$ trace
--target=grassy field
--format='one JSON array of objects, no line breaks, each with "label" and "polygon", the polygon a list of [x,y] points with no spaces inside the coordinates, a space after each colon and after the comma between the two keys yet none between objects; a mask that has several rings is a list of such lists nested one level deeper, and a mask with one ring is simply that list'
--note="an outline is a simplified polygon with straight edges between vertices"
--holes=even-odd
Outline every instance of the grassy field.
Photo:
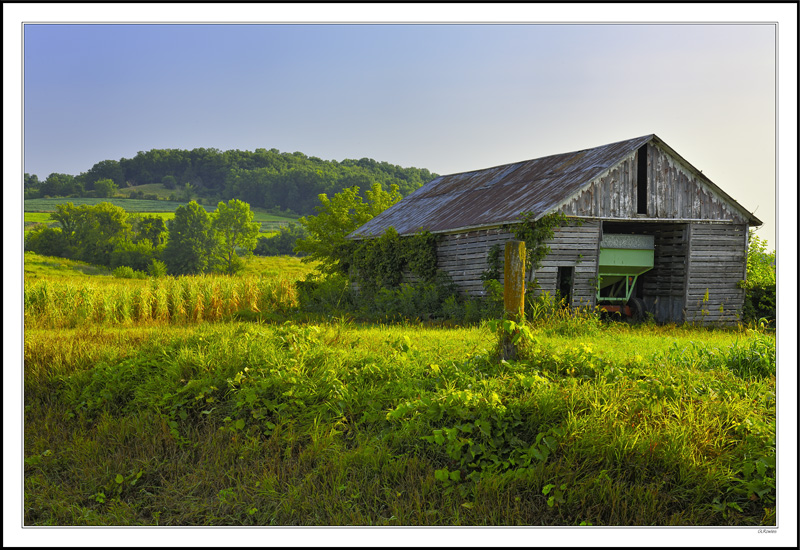
[{"label": "grassy field", "polygon": [[[174,212],[177,207],[186,204],[185,202],[162,200],[153,200],[118,198],[41,198],[37,199],[28,199],[24,201],[24,210],[26,213],[31,212],[54,212],[57,204],[71,203],[77,206],[84,205],[95,205],[102,202],[107,202],[123,208],[128,212],[135,213],[166,212]],[[215,208],[209,207],[205,208],[212,210]]]},{"label": "grassy field", "polygon": [[776,523],[775,404],[775,336],[755,329],[713,330],[668,326],[588,323],[579,319],[553,318],[530,326],[518,361],[497,360],[497,330],[488,324],[444,328],[421,323],[377,324],[307,315],[299,311],[291,283],[310,268],[293,258],[263,259],[242,277],[188,277],[133,281],[80,273],[76,266],[33,256],[26,255],[24,364],[24,525],[249,526],[768,526]]},{"label": "grassy field", "polygon": [[[126,279],[121,281],[113,277],[110,269],[64,258],[48,257],[39,255],[32,252],[24,252],[24,274],[26,283],[33,283],[38,280],[46,280],[66,286],[76,283],[89,283],[101,285],[112,284],[127,286],[146,286],[148,280],[138,279]],[[291,256],[265,257],[253,256],[246,261],[241,277],[248,277],[278,279],[284,279],[290,282],[303,278],[316,264],[303,264],[299,258]]]},{"label": "grassy field", "polygon": [[138,192],[140,191],[146,194],[155,194],[160,199],[168,199],[171,195],[180,193],[180,190],[173,190],[167,189],[162,183],[150,183],[136,186],[130,186],[118,191],[118,194],[123,195],[128,195],[132,192]]}]

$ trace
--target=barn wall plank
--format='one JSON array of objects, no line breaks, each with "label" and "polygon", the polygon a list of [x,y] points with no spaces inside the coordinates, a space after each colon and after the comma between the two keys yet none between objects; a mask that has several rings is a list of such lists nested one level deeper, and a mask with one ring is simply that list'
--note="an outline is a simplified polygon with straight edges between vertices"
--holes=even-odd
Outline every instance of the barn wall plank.
[{"label": "barn wall plank", "polygon": [[[691,224],[689,248],[689,259],[690,269],[686,278],[686,322],[707,324],[716,323],[729,325],[738,322],[744,301],[744,290],[739,287],[739,282],[745,278],[746,270],[747,226],[743,224],[720,225],[698,224]],[[716,247],[709,244],[714,242],[718,243]],[[715,240],[715,235],[721,236]]]}]

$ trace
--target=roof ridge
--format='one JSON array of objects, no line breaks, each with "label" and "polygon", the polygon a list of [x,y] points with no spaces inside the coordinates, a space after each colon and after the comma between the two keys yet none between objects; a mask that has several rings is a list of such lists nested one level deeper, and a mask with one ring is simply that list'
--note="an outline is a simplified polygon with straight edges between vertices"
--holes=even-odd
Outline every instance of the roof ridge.
[{"label": "roof ridge", "polygon": [[472,170],[468,170],[439,175],[436,179],[451,176],[463,175],[497,169],[509,166],[518,165],[522,165],[526,163],[560,156],[573,155],[579,153],[603,148],[630,142],[634,142],[640,140],[648,141],[654,137],[661,140],[653,133],[637,137],[613,142],[597,146],[560,153],[556,153],[514,162],[500,164],[496,165]]}]

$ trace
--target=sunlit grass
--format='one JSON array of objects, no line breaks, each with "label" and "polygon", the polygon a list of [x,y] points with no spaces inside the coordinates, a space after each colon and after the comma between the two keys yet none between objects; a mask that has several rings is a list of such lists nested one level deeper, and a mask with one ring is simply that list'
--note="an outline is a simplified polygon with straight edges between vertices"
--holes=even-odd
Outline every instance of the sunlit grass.
[{"label": "sunlit grass", "polygon": [[[421,324],[371,325],[340,319],[327,323],[303,324],[225,322],[158,326],[88,326],[57,330],[25,330],[26,428],[26,525],[579,525],[753,525],[774,522],[774,492],[770,494],[770,452],[774,453],[774,377],[743,378],[726,368],[732,352],[715,339],[722,362],[710,356],[698,363],[654,349],[617,356],[592,352],[603,338],[588,343],[574,339],[547,340],[529,362],[499,362],[491,355],[497,337],[485,326],[432,329]],[[550,444],[550,456],[524,467],[499,464],[469,482],[463,477],[472,469],[444,446],[424,439],[440,429],[480,423],[489,431],[519,423],[513,432],[496,432],[499,460],[519,455],[555,426],[562,431]],[[765,476],[738,483],[748,460],[766,460]],[[617,330],[611,335],[625,348],[623,331],[642,339],[658,330]],[[438,475],[461,468],[461,482],[443,484]],[[476,427],[461,437],[488,444]],[[765,336],[742,333],[738,346]],[[390,412],[409,406],[393,420]]]},{"label": "sunlit grass", "polygon": [[210,276],[133,280],[77,273],[74,263],[26,254],[24,361],[25,525],[162,525],[166,526],[277,525],[453,526],[458,525],[642,526],[773,525],[775,521],[775,336],[754,330],[708,330],[684,326],[630,325],[577,316],[535,320],[518,361],[500,361],[496,354],[498,335],[485,323],[462,327],[416,322],[376,324],[340,316],[307,316],[298,311],[291,284],[312,267],[293,257],[253,258],[241,277]]}]

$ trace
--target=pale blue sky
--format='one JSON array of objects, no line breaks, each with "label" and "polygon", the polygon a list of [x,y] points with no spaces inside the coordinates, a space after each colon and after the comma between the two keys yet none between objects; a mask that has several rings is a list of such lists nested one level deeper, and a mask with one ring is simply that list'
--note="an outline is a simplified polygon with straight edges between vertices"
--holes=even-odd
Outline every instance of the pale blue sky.
[{"label": "pale blue sky", "polygon": [[276,149],[338,160],[367,157],[400,165],[422,167],[443,175],[590,147],[651,133],[658,135],[769,226],[758,233],[774,243],[775,83],[775,25],[628,24],[318,25],[77,25],[31,24],[24,27],[24,170],[44,178],[52,172],[81,173],[100,160],[134,157],[137,152],[157,148]]}]

